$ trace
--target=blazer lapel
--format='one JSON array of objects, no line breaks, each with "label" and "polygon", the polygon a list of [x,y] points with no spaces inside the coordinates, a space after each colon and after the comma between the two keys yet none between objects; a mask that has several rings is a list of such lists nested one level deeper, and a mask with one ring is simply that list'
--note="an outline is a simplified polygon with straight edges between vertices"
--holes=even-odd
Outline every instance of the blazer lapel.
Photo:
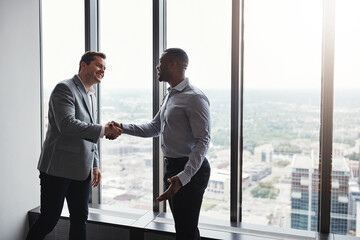
[{"label": "blazer lapel", "polygon": [[88,112],[90,116],[92,123],[94,123],[95,122],[92,115],[91,110],[91,104],[87,95],[85,88],[83,84],[77,75],[76,74],[73,78],[73,80],[78,89],[82,96],[84,102],[86,106]]}]

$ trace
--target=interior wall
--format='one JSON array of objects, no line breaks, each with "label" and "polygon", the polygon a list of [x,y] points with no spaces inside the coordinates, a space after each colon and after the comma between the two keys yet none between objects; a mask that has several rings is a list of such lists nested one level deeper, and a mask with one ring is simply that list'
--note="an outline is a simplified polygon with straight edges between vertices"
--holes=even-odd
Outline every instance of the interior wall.
[{"label": "interior wall", "polygon": [[39,33],[39,0],[0,0],[0,7],[0,84],[0,150],[1,154],[0,163],[0,240],[23,240],[27,231],[27,211],[39,205],[39,180],[36,168],[41,147],[40,130],[40,56]]}]

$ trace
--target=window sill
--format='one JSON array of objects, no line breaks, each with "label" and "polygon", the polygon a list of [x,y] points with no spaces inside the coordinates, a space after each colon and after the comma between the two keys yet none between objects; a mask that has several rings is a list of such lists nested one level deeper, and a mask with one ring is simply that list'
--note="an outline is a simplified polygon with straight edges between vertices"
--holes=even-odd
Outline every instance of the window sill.
[{"label": "window sill", "polygon": [[[125,234],[129,240],[149,239],[174,239],[175,230],[171,213],[162,213],[145,210],[133,209],[117,209],[112,206],[94,204],[90,204],[88,221],[88,225],[106,225],[121,228],[128,232]],[[288,229],[244,223],[234,223],[203,218],[200,218],[199,227],[202,238],[208,240],[213,240],[217,239],[226,240],[272,240],[276,239],[297,240],[351,240],[360,239],[355,237],[330,234],[320,234],[315,232],[292,229]],[[35,220],[40,211],[40,206],[29,211],[29,220],[30,224]],[[69,214],[65,205],[60,219],[68,220]],[[160,236],[155,236],[157,234]]]}]

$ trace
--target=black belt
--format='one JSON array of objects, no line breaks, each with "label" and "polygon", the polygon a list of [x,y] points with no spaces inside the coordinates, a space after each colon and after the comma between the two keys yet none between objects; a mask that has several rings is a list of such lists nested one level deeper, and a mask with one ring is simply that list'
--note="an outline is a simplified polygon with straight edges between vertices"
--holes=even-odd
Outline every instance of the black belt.
[{"label": "black belt", "polygon": [[164,157],[164,162],[166,165],[181,164],[185,164],[188,160],[190,158],[186,157],[176,158]]}]

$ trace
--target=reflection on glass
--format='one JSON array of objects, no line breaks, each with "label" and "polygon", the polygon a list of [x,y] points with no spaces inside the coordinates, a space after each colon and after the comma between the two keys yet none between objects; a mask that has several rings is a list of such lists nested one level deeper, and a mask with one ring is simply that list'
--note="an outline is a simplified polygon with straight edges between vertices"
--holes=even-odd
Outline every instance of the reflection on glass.
[{"label": "reflection on glass", "polygon": [[[52,90],[59,81],[71,78],[78,73],[79,65],[80,60],[85,48],[84,43],[84,1],[63,0],[65,1],[42,1],[42,48],[43,80],[43,90],[44,132],[46,134],[48,120],[47,116],[48,112],[48,101]],[[64,18],[64,14],[66,11],[66,18]]]},{"label": "reflection on glass", "polygon": [[243,181],[242,212],[243,222],[286,228],[292,228],[315,231],[317,227],[317,210],[319,167],[319,149],[321,66],[322,18],[322,1],[307,0],[303,1],[293,0],[252,0],[246,2],[244,12],[244,98],[243,121]]},{"label": "reflection on glass", "polygon": [[[103,124],[112,120],[124,123],[143,123],[151,121],[152,115],[152,2],[145,0],[132,1],[102,0],[100,4],[100,50],[107,55],[107,66],[105,77],[100,86],[101,90],[101,120]],[[101,141],[102,179],[102,203],[114,206],[152,210],[153,197],[152,154],[152,139],[134,137],[122,134],[117,140],[111,141],[105,139]]]},{"label": "reflection on glass", "polygon": [[181,1],[167,0],[167,48],[174,47],[179,47],[185,50],[189,57],[189,65],[186,74],[192,84],[198,87],[206,94],[210,101],[211,121],[211,144],[207,154],[207,158],[211,166],[211,174],[208,186],[205,193],[201,211],[201,216],[228,220],[230,215],[230,108],[231,61],[231,0],[224,1],[212,0],[203,1],[183,0]]},{"label": "reflection on glass", "polygon": [[336,1],[335,36],[335,56],[334,79],[334,101],[333,124],[333,148],[332,171],[331,208],[331,219],[330,232],[345,235],[354,235],[360,238],[360,197],[359,182],[360,140],[360,97],[359,93],[360,87],[360,63],[359,59],[360,55],[360,29],[358,26],[360,19],[358,12],[360,11],[360,2],[356,0],[344,0],[340,1]]}]

